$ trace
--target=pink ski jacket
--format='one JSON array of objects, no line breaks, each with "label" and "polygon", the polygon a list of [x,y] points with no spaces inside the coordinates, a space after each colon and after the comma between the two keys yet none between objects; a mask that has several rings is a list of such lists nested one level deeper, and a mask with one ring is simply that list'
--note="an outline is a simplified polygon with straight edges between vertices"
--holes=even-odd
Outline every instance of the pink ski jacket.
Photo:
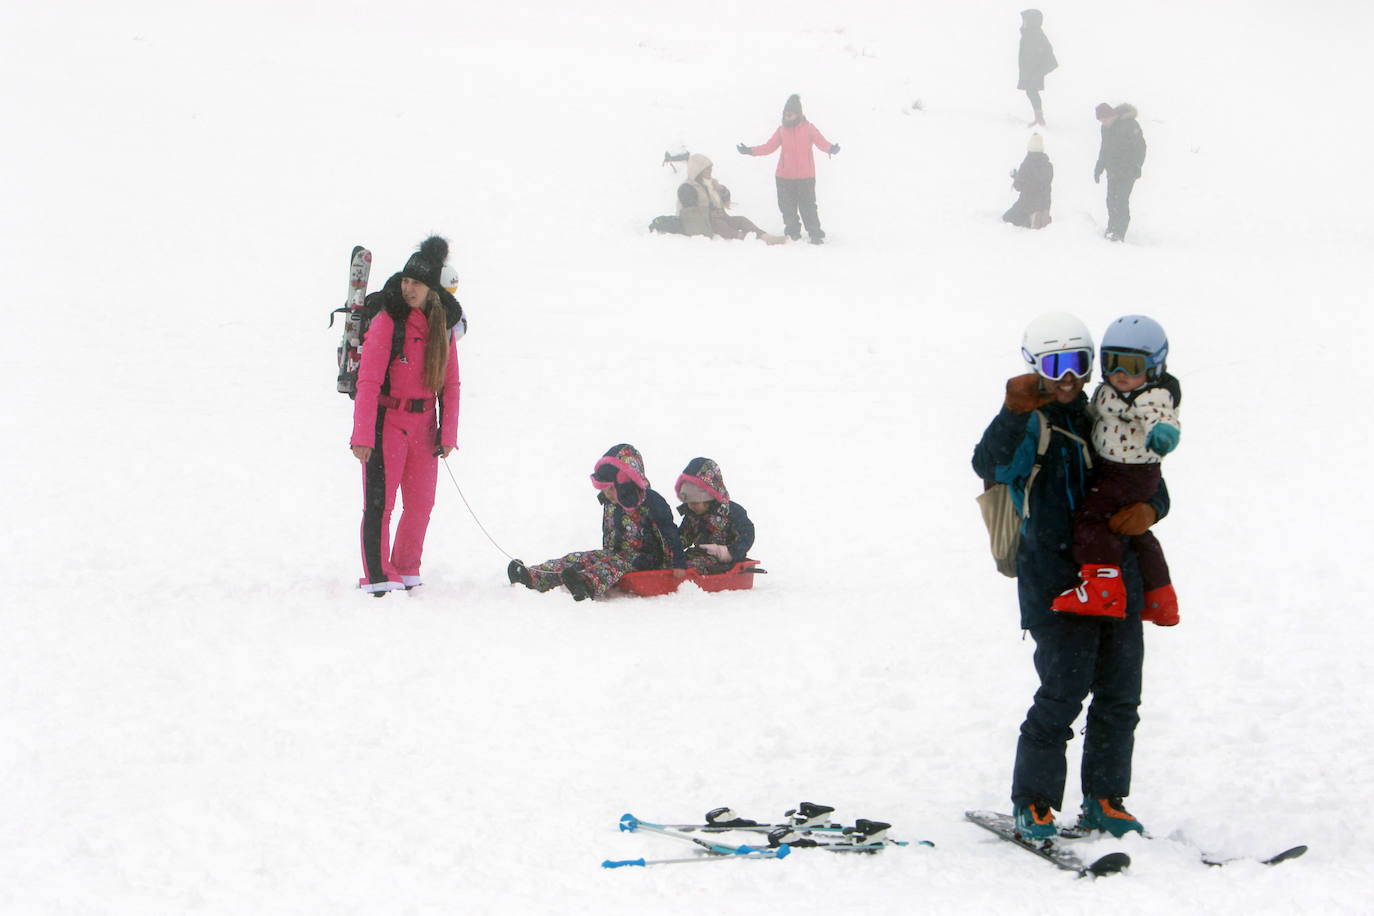
[{"label": "pink ski jacket", "polygon": [[833,146],[809,120],[802,120],[796,127],[780,126],[766,143],[752,148],[752,156],[765,156],[782,147],[775,176],[786,179],[814,178],[816,174],[813,148],[827,151]]},{"label": "pink ski jacket", "polygon": [[[387,421],[397,420],[409,427],[422,422],[432,430],[435,422],[435,395],[424,382],[425,347],[429,322],[419,309],[409,309],[401,355],[390,365],[389,386],[390,397],[406,401],[414,400],[427,402],[425,409],[417,413],[397,408],[387,409]],[[364,338],[358,375],[351,446],[377,447],[375,440],[377,410],[381,386],[386,374],[394,327],[393,318],[383,309],[372,321]],[[449,352],[444,389],[444,407],[439,445],[455,448],[459,412],[460,384],[455,341],[450,333]]]}]

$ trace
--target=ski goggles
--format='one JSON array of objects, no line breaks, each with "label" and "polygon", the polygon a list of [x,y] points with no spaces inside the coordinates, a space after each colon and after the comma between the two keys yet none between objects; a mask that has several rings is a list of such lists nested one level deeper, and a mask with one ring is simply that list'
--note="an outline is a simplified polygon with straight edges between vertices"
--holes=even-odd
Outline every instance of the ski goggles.
[{"label": "ski goggles", "polygon": [[1039,375],[1051,380],[1059,380],[1069,373],[1081,378],[1087,377],[1091,369],[1093,355],[1091,348],[1076,349],[1046,353],[1036,357],[1023,349],[1023,355]]},{"label": "ski goggles", "polygon": [[1132,377],[1145,375],[1149,367],[1147,356],[1137,351],[1124,351],[1103,349],[1101,354],[1103,378],[1105,378],[1116,372],[1120,372]]}]

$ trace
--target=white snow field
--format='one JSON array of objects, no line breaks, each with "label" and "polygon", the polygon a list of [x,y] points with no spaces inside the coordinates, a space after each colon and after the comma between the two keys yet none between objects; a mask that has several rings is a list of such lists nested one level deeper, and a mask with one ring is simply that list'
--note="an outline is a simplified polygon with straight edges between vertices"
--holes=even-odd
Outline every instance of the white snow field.
[{"label": "white snow field", "polygon": [[[434,2],[56,3],[11,5],[0,37],[5,201],[0,218],[6,297],[0,463],[0,912],[21,914],[1003,912],[1361,913],[1374,895],[1369,457],[1374,340],[1369,291],[1370,5],[1329,0],[1294,5],[1070,0],[1042,9],[1061,67],[1047,79],[1045,147],[1056,169],[1052,226],[1035,233],[1000,223],[1027,140],[1028,102],[1015,88],[1019,5],[989,2],[447,4]],[[1062,308],[1100,331],[1121,314],[1147,313],[1165,324],[1184,393],[1182,444],[1164,464],[1174,510],[1159,527],[1183,606],[1177,629],[1150,628],[1131,808],[1160,839],[1100,843],[1135,860],[1123,876],[1079,881],[965,823],[965,808],[1006,808],[1016,732],[1036,684],[1014,592],[988,556],[969,456],[1019,364],[1020,333],[1034,315]],[[351,245],[369,245],[378,287],[431,231],[449,238],[472,330],[461,343],[461,448],[448,462],[489,541],[442,468],[420,590],[375,600],[358,592],[359,470],[347,448],[351,403],[334,391],[334,351]],[[586,475],[605,448],[625,440],[638,446],[661,493],[694,455],[712,456],[759,528],[754,554],[769,572],[752,591],[583,602],[508,586],[504,551],[532,562],[599,543],[599,515]],[[778,233],[772,158],[747,160],[733,146],[767,140],[790,93],[842,152],[817,162],[824,247],[650,235],[683,176],[660,164],[664,150],[707,153],[743,214]],[[685,822],[720,804],[768,820],[805,799],[892,824],[895,837],[935,842],[864,857],[801,851],[785,860],[604,870],[602,860],[691,854],[685,845],[617,830],[619,815]],[[1103,241],[1105,186],[1092,183],[1098,101],[1135,103],[1150,147],[1126,244]],[[1260,856],[1299,842],[1312,850],[1294,863],[1206,868],[1197,855]],[[1070,744],[1069,808],[1077,805],[1077,740]]]}]

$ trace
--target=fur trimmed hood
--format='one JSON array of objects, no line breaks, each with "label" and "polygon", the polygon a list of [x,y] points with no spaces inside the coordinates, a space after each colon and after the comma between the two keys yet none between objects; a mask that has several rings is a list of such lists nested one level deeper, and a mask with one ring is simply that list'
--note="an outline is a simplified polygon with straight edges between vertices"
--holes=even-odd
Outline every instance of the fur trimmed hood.
[{"label": "fur trimmed hood", "polygon": [[684,494],[684,484],[690,489],[699,490],[723,506],[729,507],[730,499],[719,465],[713,459],[698,457],[691,460],[675,483],[675,494],[684,504],[690,500]]}]

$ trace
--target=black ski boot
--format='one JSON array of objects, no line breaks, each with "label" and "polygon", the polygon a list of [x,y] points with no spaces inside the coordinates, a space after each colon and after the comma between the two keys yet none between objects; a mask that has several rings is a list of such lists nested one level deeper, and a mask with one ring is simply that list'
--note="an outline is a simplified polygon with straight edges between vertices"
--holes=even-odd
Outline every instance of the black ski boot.
[{"label": "black ski boot", "polygon": [[508,579],[511,584],[520,584],[528,588],[532,588],[532,580],[528,570],[521,561],[517,559],[513,559],[508,565],[507,569]]},{"label": "black ski boot", "polygon": [[592,591],[584,580],[571,569],[566,569],[561,575],[561,579],[575,600],[580,602],[592,596]]}]

